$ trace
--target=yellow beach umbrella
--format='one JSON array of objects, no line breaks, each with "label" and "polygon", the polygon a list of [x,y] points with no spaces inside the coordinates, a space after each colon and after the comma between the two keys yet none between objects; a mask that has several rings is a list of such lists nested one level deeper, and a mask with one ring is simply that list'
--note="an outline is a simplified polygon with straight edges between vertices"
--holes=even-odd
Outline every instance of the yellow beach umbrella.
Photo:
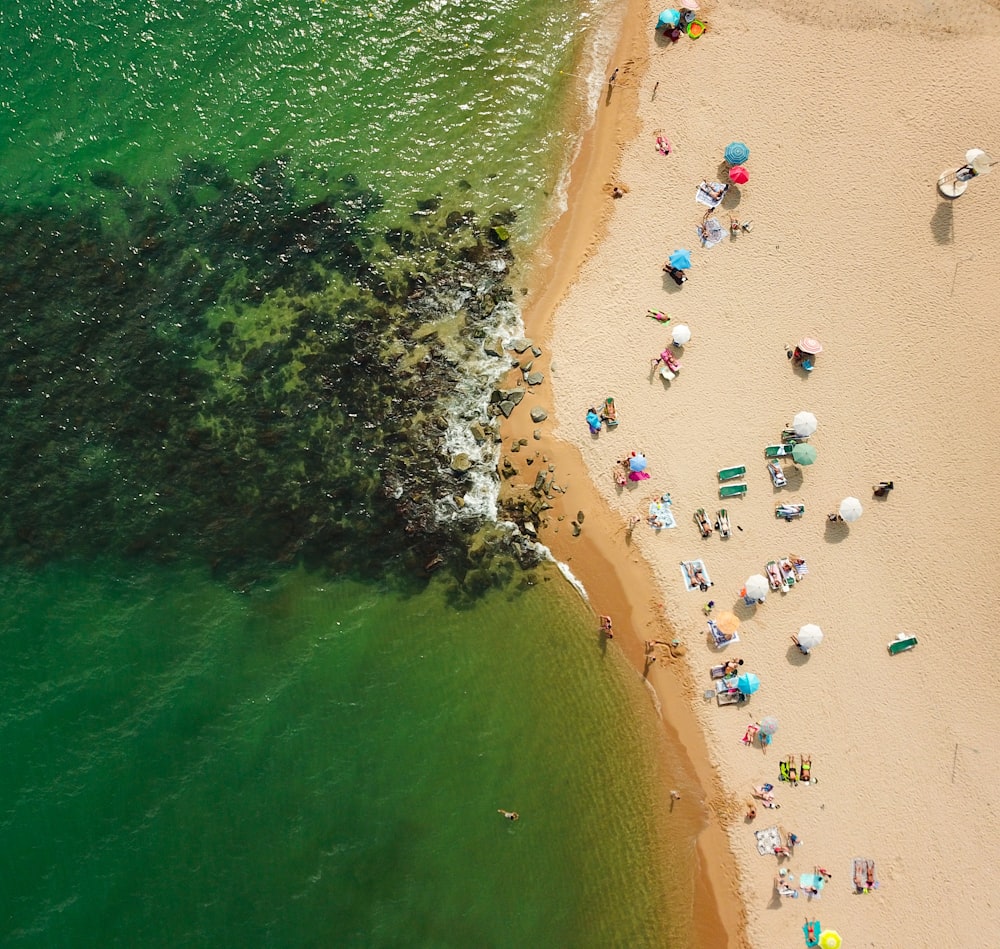
[{"label": "yellow beach umbrella", "polygon": [[830,930],[826,930],[820,934],[818,945],[821,949],[839,949],[842,945],[842,940],[839,934],[835,931]]},{"label": "yellow beach umbrella", "polygon": [[739,618],[732,612],[725,611],[719,614],[716,620],[716,624],[720,630],[727,635],[731,635],[739,629],[740,622]]}]

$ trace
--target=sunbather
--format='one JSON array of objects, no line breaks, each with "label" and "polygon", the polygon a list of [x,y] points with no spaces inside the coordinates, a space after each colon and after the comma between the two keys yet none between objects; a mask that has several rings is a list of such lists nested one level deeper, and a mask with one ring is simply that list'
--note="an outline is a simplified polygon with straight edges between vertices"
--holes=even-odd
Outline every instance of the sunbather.
[{"label": "sunbather", "polygon": [[800,780],[805,783],[811,783],[811,756],[801,755],[800,776]]},{"label": "sunbather", "polygon": [[795,761],[794,755],[789,755],[787,760],[788,764],[789,781],[793,786],[797,786],[798,780],[798,770]]},{"label": "sunbather", "polygon": [[858,892],[863,892],[865,888],[865,878],[864,873],[865,869],[864,865],[865,861],[859,859],[855,859],[854,864],[854,883],[855,887]]},{"label": "sunbather", "polygon": [[774,797],[767,785],[760,786],[752,786],[752,795],[754,798],[766,803],[774,800]]},{"label": "sunbather", "polygon": [[700,567],[692,567],[690,571],[692,582],[697,584],[702,592],[706,591],[714,584],[707,580]]},{"label": "sunbather", "polygon": [[875,496],[880,497],[886,496],[888,492],[894,489],[894,482],[891,481],[887,482],[883,481],[873,488],[873,492]]},{"label": "sunbather", "polygon": [[875,862],[872,860],[868,860],[866,864],[866,886],[868,890],[874,889],[876,885],[875,874]]},{"label": "sunbather", "polygon": [[705,180],[702,180],[701,186],[710,197],[715,200],[721,200],[725,195],[729,185],[724,184],[718,189],[715,188]]},{"label": "sunbather", "polygon": [[726,662],[723,667],[723,677],[728,677],[737,673],[739,669],[744,663],[744,659],[740,659],[736,660],[731,660]]},{"label": "sunbather", "polygon": [[703,537],[707,537],[711,534],[713,529],[711,523],[703,509],[698,509],[694,516],[697,524]]},{"label": "sunbather", "polygon": [[676,284],[680,286],[689,279],[688,278],[684,271],[671,265],[669,261],[664,264],[663,269],[664,272],[669,274]]},{"label": "sunbather", "polygon": [[601,413],[601,419],[606,422],[610,427],[618,424],[616,408],[613,398],[607,398]]},{"label": "sunbather", "polygon": [[785,880],[780,875],[776,875],[774,883],[776,892],[782,897],[793,898],[797,898],[799,894],[796,890],[789,886]]}]

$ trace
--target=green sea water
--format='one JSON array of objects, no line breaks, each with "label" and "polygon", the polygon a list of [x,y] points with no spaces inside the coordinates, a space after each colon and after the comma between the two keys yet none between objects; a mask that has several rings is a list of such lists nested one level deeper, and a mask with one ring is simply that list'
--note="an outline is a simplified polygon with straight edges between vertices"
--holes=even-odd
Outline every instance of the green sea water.
[{"label": "green sea water", "polygon": [[[690,898],[690,842],[671,842],[659,768],[663,739],[639,680],[615,650],[595,636],[591,612],[556,572],[447,563],[431,580],[413,574],[427,554],[408,505],[436,492],[423,481],[437,428],[399,429],[410,360],[444,352],[418,337],[421,310],[403,307],[391,261],[442,274],[451,264],[418,224],[456,209],[508,216],[516,247],[526,251],[550,218],[582,105],[570,81],[597,56],[602,10],[541,0],[509,0],[482,8],[446,3],[243,2],[188,4],[48,0],[0,6],[0,107],[4,390],[0,533],[0,944],[16,946],[682,946]],[[426,376],[413,378],[420,400],[434,399]],[[470,265],[491,262],[477,236]]]},{"label": "green sea water", "polygon": [[[234,594],[191,570],[141,570],[108,563],[85,567],[54,566],[30,575],[7,572],[1,593],[3,781],[1,799],[4,945],[549,946],[667,946],[672,925],[664,905],[683,906],[686,886],[667,874],[652,760],[661,742],[652,712],[637,702],[635,674],[614,649],[602,649],[577,593],[556,579],[493,592],[470,610],[454,610],[438,583],[414,597],[347,581],[322,582],[300,570],[248,595]],[[505,821],[496,808],[517,810],[518,822]]]}]

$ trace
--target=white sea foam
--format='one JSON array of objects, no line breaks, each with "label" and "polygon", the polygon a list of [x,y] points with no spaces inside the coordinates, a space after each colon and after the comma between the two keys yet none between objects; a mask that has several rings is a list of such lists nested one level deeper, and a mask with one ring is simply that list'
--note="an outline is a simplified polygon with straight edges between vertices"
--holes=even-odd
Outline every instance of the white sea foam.
[{"label": "white sea foam", "polygon": [[[491,441],[477,442],[472,432],[473,424],[490,422],[488,411],[491,392],[500,380],[511,368],[508,358],[487,355],[478,341],[471,341],[467,351],[461,354],[463,365],[462,375],[452,396],[444,406],[448,421],[442,448],[449,458],[458,453],[466,453],[472,462],[463,496],[464,506],[459,510],[449,498],[441,499],[437,507],[438,517],[445,521],[470,518],[485,518],[496,521],[498,514],[499,480],[497,472],[499,446]],[[484,324],[487,339],[500,336],[505,345],[524,332],[521,309],[511,302],[502,302],[496,306]]]}]

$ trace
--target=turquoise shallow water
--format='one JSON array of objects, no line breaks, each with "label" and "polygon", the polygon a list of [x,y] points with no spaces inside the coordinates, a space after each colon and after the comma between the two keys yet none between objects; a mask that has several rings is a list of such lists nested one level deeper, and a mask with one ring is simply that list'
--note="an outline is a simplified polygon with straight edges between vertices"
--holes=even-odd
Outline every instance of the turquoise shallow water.
[{"label": "turquoise shallow water", "polygon": [[[526,575],[490,555],[465,558],[433,525],[443,498],[466,490],[462,482],[436,483],[440,438],[455,405],[440,406],[441,392],[483,386],[425,326],[436,319],[470,323],[474,351],[497,303],[511,306],[498,284],[509,262],[485,236],[486,221],[504,220],[522,251],[543,228],[570,146],[568,73],[593,39],[597,10],[537,0],[488,5],[245,2],[198,4],[46,2],[0,7],[1,280],[11,313],[4,326],[0,532],[1,745],[0,943],[21,946],[679,946],[690,885],[673,871],[653,756],[661,736],[633,672],[595,637],[590,612],[552,571]],[[447,553],[432,582],[416,570],[438,549]],[[517,808],[523,819],[508,824],[496,808]]]}]

